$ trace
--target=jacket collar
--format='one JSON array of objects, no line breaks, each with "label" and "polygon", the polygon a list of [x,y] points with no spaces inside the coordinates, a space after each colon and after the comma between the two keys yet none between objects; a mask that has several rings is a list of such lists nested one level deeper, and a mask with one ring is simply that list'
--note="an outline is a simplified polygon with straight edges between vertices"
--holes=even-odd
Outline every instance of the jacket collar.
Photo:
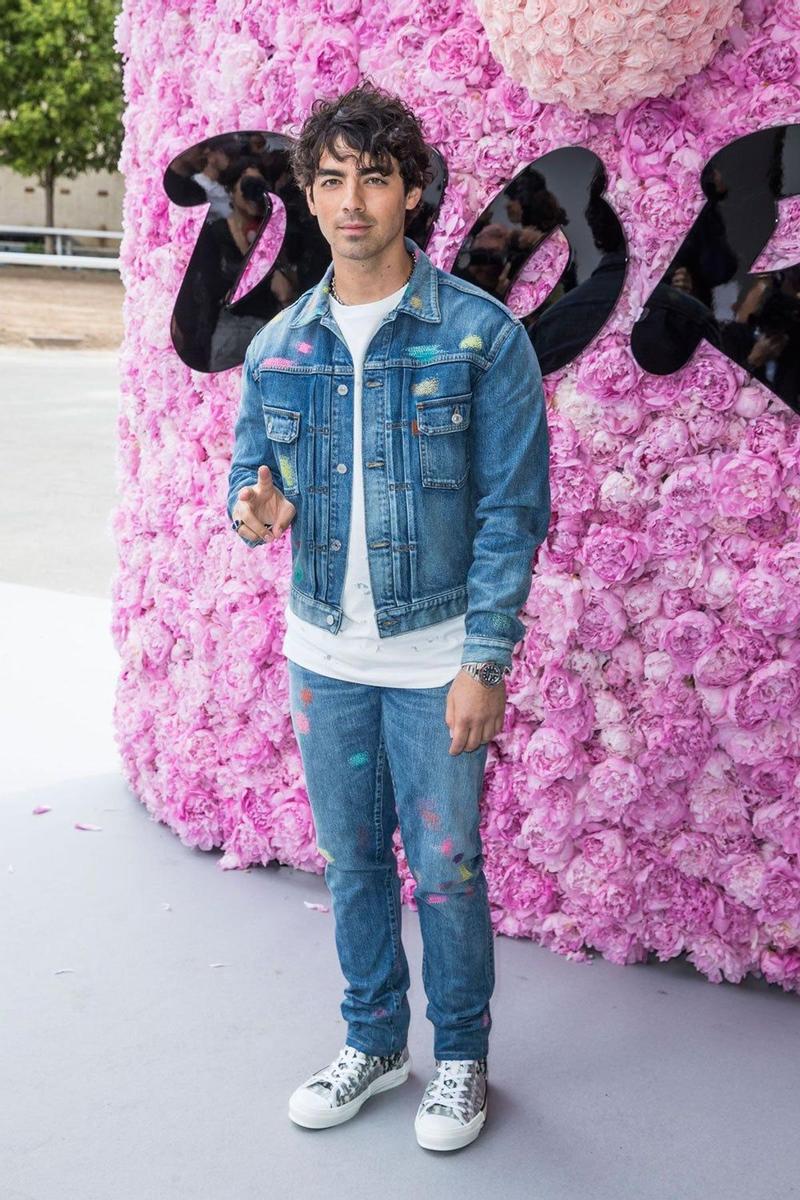
[{"label": "jacket collar", "polygon": [[[416,252],[417,258],[416,266],[402,298],[394,312],[404,312],[423,321],[439,323],[441,319],[438,296],[438,282],[436,268],[424,251],[411,239],[405,235],[404,242],[410,253]],[[320,280],[288,325],[293,329],[321,319],[330,311],[329,304],[330,281],[333,274],[333,263],[331,262]]]}]

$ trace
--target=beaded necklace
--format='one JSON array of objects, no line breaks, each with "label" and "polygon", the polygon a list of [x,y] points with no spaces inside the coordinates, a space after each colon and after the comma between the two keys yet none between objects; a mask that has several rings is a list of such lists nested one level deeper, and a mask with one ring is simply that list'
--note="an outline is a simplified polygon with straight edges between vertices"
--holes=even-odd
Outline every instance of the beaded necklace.
[{"label": "beaded necklace", "polygon": [[[335,275],[331,275],[330,292],[333,298],[339,303],[344,305],[346,302],[342,301],[336,292],[335,283]],[[416,265],[417,257],[416,252],[412,252],[411,255],[412,262],[410,271],[404,283],[403,287],[406,287],[411,278]]]}]

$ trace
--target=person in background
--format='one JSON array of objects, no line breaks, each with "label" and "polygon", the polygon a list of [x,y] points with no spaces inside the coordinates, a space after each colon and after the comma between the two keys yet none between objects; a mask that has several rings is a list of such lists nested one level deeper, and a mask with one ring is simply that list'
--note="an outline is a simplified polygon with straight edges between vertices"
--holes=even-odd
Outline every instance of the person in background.
[{"label": "person in background", "polygon": [[226,218],[232,213],[232,205],[228,191],[220,179],[221,174],[231,167],[235,157],[230,153],[231,147],[214,139],[203,145],[203,169],[192,175],[192,179],[201,186],[208,199],[209,205],[206,221],[211,222],[221,218]]}]

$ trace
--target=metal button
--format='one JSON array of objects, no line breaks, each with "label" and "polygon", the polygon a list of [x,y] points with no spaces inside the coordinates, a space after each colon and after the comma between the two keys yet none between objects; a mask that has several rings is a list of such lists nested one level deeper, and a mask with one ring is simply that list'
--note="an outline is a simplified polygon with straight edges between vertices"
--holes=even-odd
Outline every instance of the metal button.
[{"label": "metal button", "polygon": [[341,547],[341,542],[337,539],[333,539],[330,543],[330,548],[334,550],[339,550]]},{"label": "metal button", "polygon": [[348,390],[347,385],[343,384],[339,384],[337,388],[338,394],[343,395],[347,394]]},{"label": "metal button", "polygon": [[451,421],[454,423],[460,423],[463,419],[461,414],[457,412],[452,413]]},{"label": "metal button", "polygon": [[328,615],[326,618],[326,622],[330,625],[332,625],[333,624],[335,619],[333,615]]},{"label": "metal button", "polygon": [[342,463],[338,463],[336,467],[336,471],[341,474],[346,473],[348,468],[346,464]]}]

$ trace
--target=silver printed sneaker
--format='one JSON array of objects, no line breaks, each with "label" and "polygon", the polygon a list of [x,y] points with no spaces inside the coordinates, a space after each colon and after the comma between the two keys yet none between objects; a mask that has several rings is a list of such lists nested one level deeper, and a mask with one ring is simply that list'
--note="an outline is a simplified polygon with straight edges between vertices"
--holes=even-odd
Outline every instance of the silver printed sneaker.
[{"label": "silver printed sneaker", "polygon": [[426,1088],[415,1119],[415,1131],[419,1145],[430,1150],[450,1150],[465,1146],[477,1138],[485,1121],[487,1110],[488,1086],[487,1062],[486,1058],[462,1060],[436,1060],[436,1073]]},{"label": "silver printed sneaker", "polygon": [[411,1062],[408,1046],[388,1056],[369,1055],[346,1044],[337,1057],[328,1066],[317,1071],[293,1092],[289,1100],[288,1116],[297,1124],[309,1128],[326,1128],[348,1120],[356,1115],[365,1101],[372,1095],[392,1088],[406,1081],[410,1072]]}]

